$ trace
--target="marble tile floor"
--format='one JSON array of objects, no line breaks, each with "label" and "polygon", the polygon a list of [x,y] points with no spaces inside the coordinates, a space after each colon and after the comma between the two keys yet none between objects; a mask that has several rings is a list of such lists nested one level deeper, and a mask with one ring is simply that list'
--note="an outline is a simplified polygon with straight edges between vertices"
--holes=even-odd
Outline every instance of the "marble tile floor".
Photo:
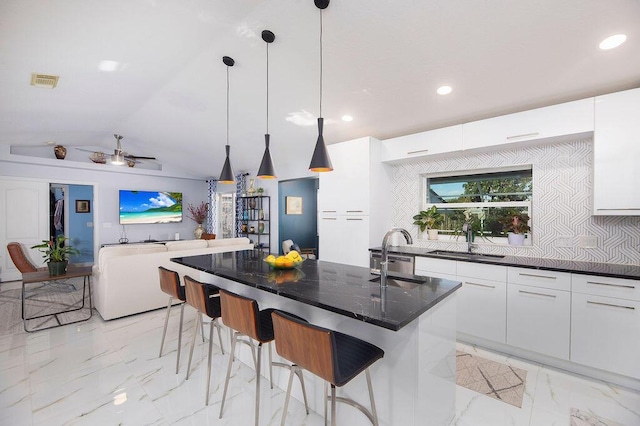
[{"label": "marble tile floor", "polygon": [[[0,335],[0,425],[252,425],[255,383],[253,370],[239,362],[235,363],[224,418],[218,419],[227,355],[222,355],[215,344],[212,371],[212,395],[210,405],[205,407],[206,352],[208,344],[198,338],[191,378],[185,381],[189,345],[195,311],[188,307],[185,311],[185,325],[180,373],[174,375],[179,309],[173,309],[164,356],[157,358],[165,311],[160,310],[106,322],[96,313],[92,319],[86,322],[28,334],[23,331]],[[527,382],[522,409],[457,386],[456,416],[450,425],[487,426],[515,425],[532,426],[543,425],[574,426],[570,419],[571,409],[580,410],[583,418],[605,420],[610,423],[592,423],[597,426],[640,426],[640,394],[459,343],[458,349],[527,370]],[[261,425],[279,425],[285,393],[277,388],[269,389],[268,380],[262,380]],[[303,404],[292,398],[287,425],[322,425],[325,421],[316,413],[305,416]],[[5,282],[0,289],[7,288]]]}]

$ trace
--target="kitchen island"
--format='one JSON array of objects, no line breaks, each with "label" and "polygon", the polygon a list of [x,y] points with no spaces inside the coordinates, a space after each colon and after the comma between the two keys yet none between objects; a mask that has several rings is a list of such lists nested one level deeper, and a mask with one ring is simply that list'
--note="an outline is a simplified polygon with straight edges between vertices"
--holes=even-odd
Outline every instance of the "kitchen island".
[{"label": "kitchen island", "polygon": [[[455,335],[456,313],[455,292],[461,286],[459,282],[435,278],[404,276],[402,280],[394,281],[385,289],[381,289],[368,269],[328,262],[308,260],[293,270],[272,270],[263,260],[264,252],[247,250],[235,252],[177,258],[171,260],[194,269],[193,278],[257,300],[262,308],[278,308],[300,316],[315,324],[343,332],[376,344],[385,351],[385,357],[374,365],[371,370],[378,412],[381,425],[446,425],[453,419],[455,411]],[[310,408],[319,413],[323,412],[322,381],[307,373],[305,378],[310,398]],[[365,379],[361,376],[338,391],[367,405]],[[368,420],[358,411],[339,404],[338,413],[341,424],[368,424]],[[289,371],[276,369],[274,373],[274,384],[283,389],[286,385]],[[246,365],[253,366],[248,348],[238,356]],[[262,371],[268,371],[266,361]],[[300,400],[302,395],[293,393]]]}]

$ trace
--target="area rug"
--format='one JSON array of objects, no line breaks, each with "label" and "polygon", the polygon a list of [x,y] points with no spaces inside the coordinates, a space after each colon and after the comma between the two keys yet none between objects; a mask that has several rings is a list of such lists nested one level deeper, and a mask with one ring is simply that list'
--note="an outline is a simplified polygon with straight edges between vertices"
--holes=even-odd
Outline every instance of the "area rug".
[{"label": "area rug", "polygon": [[572,408],[570,418],[570,426],[623,426],[622,424],[606,419],[599,417],[594,414],[587,411]]},{"label": "area rug", "polygon": [[[60,282],[43,284],[37,283],[27,285],[25,308],[26,317],[46,315],[65,310],[80,308],[82,304],[82,278]],[[12,282],[0,285],[0,336],[15,333],[24,332],[21,311],[21,282]],[[64,324],[88,318],[90,313],[89,309],[88,290],[85,295],[85,307],[79,310],[58,315],[59,321]],[[54,315],[50,315],[27,321],[27,326],[30,331],[47,328],[58,324]]]},{"label": "area rug", "polygon": [[457,363],[456,384],[474,391],[496,399],[517,407],[521,408],[522,404],[526,380],[527,371],[504,364],[493,361],[461,351],[456,351],[456,357]]}]

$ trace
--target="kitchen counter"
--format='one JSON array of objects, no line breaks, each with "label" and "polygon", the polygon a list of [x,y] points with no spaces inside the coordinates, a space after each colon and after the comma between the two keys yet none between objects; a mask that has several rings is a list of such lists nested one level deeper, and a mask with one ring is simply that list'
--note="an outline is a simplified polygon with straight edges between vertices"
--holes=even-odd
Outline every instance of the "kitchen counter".
[{"label": "kitchen counter", "polygon": [[[631,265],[588,262],[554,259],[514,256],[495,257],[485,256],[472,256],[468,258],[460,257],[454,254],[449,255],[445,254],[434,254],[434,249],[411,246],[393,246],[388,248],[388,253],[420,256],[479,263],[521,267],[534,269],[555,271],[585,274],[627,279],[640,279],[640,266]],[[377,247],[369,250],[376,252],[381,252],[381,247]]]},{"label": "kitchen counter", "polygon": [[[293,270],[272,270],[263,260],[264,252],[252,250],[177,258],[171,260],[194,269],[190,276],[198,280],[256,300],[261,309],[270,308],[280,309],[302,317],[311,323],[347,334],[375,344],[384,350],[384,357],[370,367],[380,426],[425,425],[424,419],[429,419],[429,425],[449,425],[455,415],[456,328],[457,290],[462,286],[459,282],[433,278],[409,276],[382,291],[368,269],[323,261],[307,260]],[[338,392],[368,406],[368,392],[365,377],[357,377]],[[370,425],[369,420],[357,410],[344,406],[339,406],[340,423],[355,426]],[[237,345],[236,359],[254,369],[253,357],[248,347]],[[286,369],[274,369],[273,385],[286,389],[290,372]],[[323,381],[306,377],[307,394],[317,396],[323,394]],[[323,413],[323,399],[313,397],[309,399],[309,408],[319,413]],[[262,358],[261,371],[268,372],[268,356]],[[294,386],[293,398],[303,400],[299,387]],[[286,362],[273,353],[274,361]]]},{"label": "kitchen counter", "polygon": [[461,287],[459,282],[436,278],[407,276],[402,274],[391,274],[408,280],[401,282],[402,287],[391,285],[381,291],[379,283],[370,281],[378,277],[370,274],[370,269],[329,262],[307,260],[298,267],[290,270],[273,270],[263,260],[265,253],[258,250],[246,250],[242,251],[176,258],[171,260],[183,265],[307,304],[395,331],[405,326]]}]

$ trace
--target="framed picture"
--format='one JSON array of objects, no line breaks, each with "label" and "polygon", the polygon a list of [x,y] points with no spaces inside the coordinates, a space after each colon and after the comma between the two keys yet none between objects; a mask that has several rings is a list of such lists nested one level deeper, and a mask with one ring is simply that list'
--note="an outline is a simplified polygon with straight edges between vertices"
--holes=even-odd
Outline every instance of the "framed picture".
[{"label": "framed picture", "polygon": [[290,196],[286,196],[286,214],[293,215],[302,215],[302,197]]},{"label": "framed picture", "polygon": [[90,213],[90,200],[76,200],[75,205],[75,209],[76,213]]}]

